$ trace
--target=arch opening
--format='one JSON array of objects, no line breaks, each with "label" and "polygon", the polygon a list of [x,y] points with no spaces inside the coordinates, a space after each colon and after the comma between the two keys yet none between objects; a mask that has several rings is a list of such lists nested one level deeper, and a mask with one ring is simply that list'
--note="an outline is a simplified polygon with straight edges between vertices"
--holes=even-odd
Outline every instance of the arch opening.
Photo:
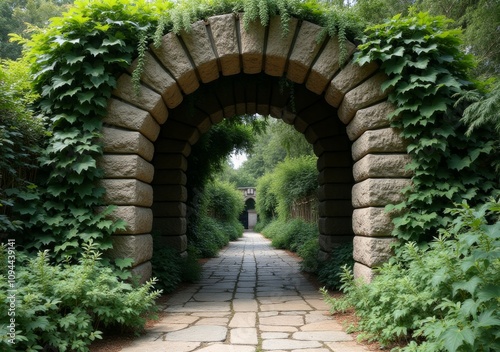
[{"label": "arch opening", "polygon": [[[386,100],[387,92],[382,92],[380,86],[386,78],[374,65],[358,66],[351,62],[339,70],[338,43],[335,37],[319,42],[309,40],[322,28],[307,22],[291,21],[291,38],[282,38],[278,18],[271,19],[268,30],[255,22],[248,31],[236,24],[237,17],[231,14],[211,17],[208,21],[193,23],[191,32],[180,35],[166,34],[160,48],[153,48],[147,53],[139,95],[133,87],[130,75],[124,74],[118,79],[118,86],[108,104],[108,113],[103,131],[104,154],[102,162],[105,173],[106,202],[119,206],[114,215],[127,220],[127,228],[114,236],[113,257],[132,257],[135,266],[133,272],[146,279],[151,273],[152,238],[150,234],[153,229],[161,232],[165,244],[183,251],[186,247],[186,173],[191,146],[214,124],[237,115],[258,113],[281,119],[295,128],[311,143],[318,158],[319,182],[319,214],[320,246],[325,257],[337,243],[353,240],[354,244],[355,275],[371,279],[372,268],[389,258],[392,226],[390,216],[383,211],[386,204],[397,202],[401,197],[401,189],[408,185],[410,176],[405,169],[408,159],[404,142],[390,126],[386,115],[394,109]],[[281,77],[285,77],[294,85],[286,85]]]}]

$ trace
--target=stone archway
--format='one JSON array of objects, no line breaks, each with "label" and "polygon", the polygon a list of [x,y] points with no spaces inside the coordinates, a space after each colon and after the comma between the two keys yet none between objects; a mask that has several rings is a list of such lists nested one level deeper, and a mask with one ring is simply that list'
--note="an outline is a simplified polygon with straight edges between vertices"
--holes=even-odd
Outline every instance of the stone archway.
[{"label": "stone archway", "polygon": [[[100,163],[105,172],[106,203],[118,205],[114,216],[127,220],[128,227],[113,237],[114,249],[111,255],[117,257],[131,257],[134,261],[134,272],[145,279],[151,275],[152,238],[150,234],[153,228],[161,234],[165,244],[182,251],[186,249],[186,172],[191,147],[212,125],[236,115],[258,113],[272,116],[294,126],[314,146],[320,174],[319,211],[320,246],[324,256],[341,242],[354,240],[355,276],[371,279],[372,268],[389,258],[392,224],[383,206],[401,200],[401,189],[408,185],[410,176],[405,169],[408,158],[404,142],[390,126],[386,116],[393,108],[379,87],[387,78],[372,64],[360,67],[350,62],[341,71],[339,67],[339,46],[336,38],[326,38],[322,41],[316,41],[322,27],[292,18],[288,35],[283,38],[279,18],[273,18],[266,28],[255,22],[246,31],[236,14],[227,14],[194,23],[189,33],[164,35],[160,48],[151,47],[147,54],[139,93],[134,89],[129,73],[123,74],[108,104],[108,113],[103,131],[104,155]],[[293,88],[283,88],[281,76],[294,83]],[[355,46],[348,42],[348,51],[353,54]]]}]

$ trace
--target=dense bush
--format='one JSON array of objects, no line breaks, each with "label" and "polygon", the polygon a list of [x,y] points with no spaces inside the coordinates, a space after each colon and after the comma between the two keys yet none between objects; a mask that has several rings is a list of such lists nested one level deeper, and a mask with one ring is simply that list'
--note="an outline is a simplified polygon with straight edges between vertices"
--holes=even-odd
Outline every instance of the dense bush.
[{"label": "dense bush", "polygon": [[362,337],[379,341],[384,345],[399,342],[409,342],[401,351],[500,351],[500,202],[492,200],[474,209],[463,203],[445,212],[453,218],[448,227],[439,230],[439,236],[427,246],[421,248],[414,242],[407,243],[397,256],[381,267],[370,286],[353,280],[352,271],[346,270],[342,278],[345,297],[339,300],[325,297],[334,312],[354,306],[360,319],[359,329],[364,332]]},{"label": "dense bush", "polygon": [[44,132],[40,119],[33,117],[27,106],[37,97],[30,91],[29,78],[26,62],[2,61],[0,65],[0,190],[0,235],[13,232],[22,226],[22,222],[12,216],[11,208],[17,200],[17,190],[24,190],[31,187],[36,175],[37,167],[36,158],[39,151],[39,146],[43,140]]},{"label": "dense bush", "polygon": [[236,240],[242,236],[244,228],[238,219],[240,214],[244,208],[243,198],[240,192],[231,184],[215,180],[208,183],[204,188],[204,192],[197,197],[198,202],[197,207],[196,216],[191,217],[192,222],[189,226],[189,241],[196,250],[198,255],[202,257],[212,257],[216,256],[219,250],[230,242]]},{"label": "dense bush", "polygon": [[[0,253],[0,317],[0,344],[2,351],[35,351],[46,350],[69,351],[88,351],[88,346],[93,340],[101,338],[101,329],[109,327],[122,327],[137,332],[141,331],[147,317],[155,310],[155,300],[159,295],[160,291],[152,291],[154,279],[139,287],[120,281],[115,271],[101,263],[97,245],[90,242],[84,245],[83,252],[79,258],[79,263],[75,265],[63,264],[51,264],[48,251],[41,252],[35,257],[28,257],[20,252],[16,253],[16,270],[15,315],[9,314],[7,310],[12,300],[8,295],[12,289],[6,275],[7,271],[7,246],[2,246]],[[16,329],[15,345],[8,342],[10,330],[9,326],[12,322],[13,318]]]},{"label": "dense bush", "polygon": [[153,276],[157,279],[156,287],[163,290],[164,293],[169,293],[175,290],[181,282],[195,282],[201,277],[201,266],[197,260],[197,256],[194,250],[190,248],[188,250],[188,255],[183,258],[177,250],[163,246],[157,236],[154,236],[154,247],[152,261]]},{"label": "dense bush", "polygon": [[344,267],[351,271],[354,265],[353,252],[353,243],[345,243],[333,249],[328,260],[319,263],[319,266],[317,270],[318,280],[329,289],[339,290],[342,286],[341,277]]}]

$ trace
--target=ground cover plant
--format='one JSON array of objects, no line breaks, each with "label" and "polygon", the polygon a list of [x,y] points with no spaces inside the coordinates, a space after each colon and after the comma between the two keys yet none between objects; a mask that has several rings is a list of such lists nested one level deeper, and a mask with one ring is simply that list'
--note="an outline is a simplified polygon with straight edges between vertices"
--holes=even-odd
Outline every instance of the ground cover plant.
[{"label": "ground cover plant", "polygon": [[377,341],[387,346],[396,343],[403,343],[408,345],[395,350],[408,351],[495,351],[500,348],[500,285],[500,203],[493,199],[474,208],[464,202],[446,211],[452,218],[448,226],[439,229],[437,237],[427,246],[420,246],[415,242],[407,242],[394,258],[377,270],[377,275],[370,285],[355,281],[350,270],[346,269],[342,275],[343,289],[346,294],[343,299],[331,299],[324,290],[324,298],[330,305],[333,313],[353,306],[361,319],[358,329],[363,332],[360,337]]}]

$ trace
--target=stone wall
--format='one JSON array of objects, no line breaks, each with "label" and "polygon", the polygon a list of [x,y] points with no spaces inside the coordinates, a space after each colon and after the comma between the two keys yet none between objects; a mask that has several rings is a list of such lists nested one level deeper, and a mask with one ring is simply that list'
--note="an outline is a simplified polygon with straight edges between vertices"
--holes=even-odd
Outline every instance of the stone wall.
[{"label": "stone wall", "polygon": [[[325,258],[331,249],[343,242],[354,241],[355,275],[370,279],[374,268],[389,257],[392,225],[384,206],[401,198],[401,190],[410,183],[405,166],[409,160],[399,133],[390,127],[387,116],[394,108],[386,100],[388,92],[382,92],[380,86],[387,78],[372,64],[360,67],[350,61],[342,70],[339,63],[339,47],[336,37],[317,41],[321,28],[314,24],[291,19],[289,33],[283,37],[279,18],[273,18],[267,29],[254,22],[246,31],[238,15],[228,14],[193,23],[191,32],[178,35],[171,33],[164,36],[160,48],[151,47],[147,54],[139,94],[134,91],[130,74],[136,63],[118,79],[117,87],[108,103],[108,113],[103,131],[104,156],[100,162],[105,171],[106,202],[118,206],[114,216],[127,220],[128,227],[114,236],[113,257],[130,257],[134,259],[134,272],[144,279],[151,275],[152,231],[158,231],[164,245],[173,246],[182,252],[186,249],[186,173],[191,147],[214,124],[236,115],[257,113],[281,119],[302,133],[313,146],[318,159],[320,189],[319,224],[322,254]],[[283,85],[279,77],[286,77],[294,85]],[[356,47],[348,42],[348,50],[351,55]]]}]

